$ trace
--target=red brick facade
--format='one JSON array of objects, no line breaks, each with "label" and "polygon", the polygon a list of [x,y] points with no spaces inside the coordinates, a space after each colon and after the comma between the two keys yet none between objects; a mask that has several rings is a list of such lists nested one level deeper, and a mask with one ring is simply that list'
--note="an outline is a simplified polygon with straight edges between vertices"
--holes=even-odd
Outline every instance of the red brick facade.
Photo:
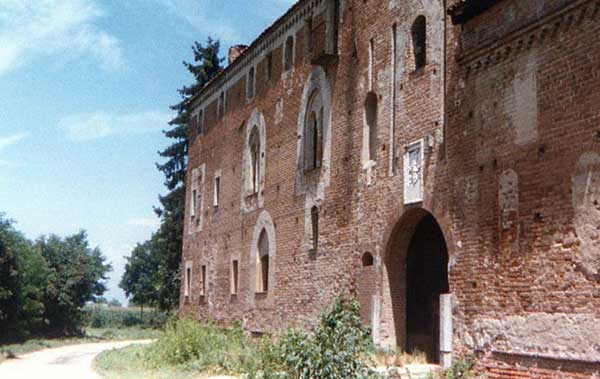
[{"label": "red brick facade", "polygon": [[[535,0],[474,1],[301,0],[265,32],[196,98],[193,109],[182,273],[181,312],[200,319],[209,317],[225,324],[241,319],[247,331],[273,333],[290,326],[311,326],[336,293],[351,293],[361,300],[365,322],[372,326],[375,343],[407,349],[420,348],[437,362],[440,351],[477,354],[481,370],[491,378],[592,377],[600,368],[600,108],[595,104],[600,101],[600,9],[597,1]],[[438,302],[440,294],[451,294],[451,315]],[[439,325],[445,314],[452,320],[451,327]],[[424,15],[425,29],[417,21]]]}]

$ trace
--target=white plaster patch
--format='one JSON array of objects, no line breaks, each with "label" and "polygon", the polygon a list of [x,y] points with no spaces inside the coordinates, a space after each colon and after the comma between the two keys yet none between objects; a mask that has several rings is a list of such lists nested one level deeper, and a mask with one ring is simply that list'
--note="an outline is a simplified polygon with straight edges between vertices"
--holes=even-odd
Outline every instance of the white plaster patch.
[{"label": "white plaster patch", "polygon": [[463,340],[469,349],[521,354],[534,354],[557,359],[576,359],[594,361],[600,361],[600,320],[593,315],[577,314],[579,315],[563,314],[533,313],[521,316],[508,316],[502,319],[485,318],[476,320],[470,328],[470,332]]},{"label": "white plaster patch", "polygon": [[577,164],[572,180],[572,201],[575,214],[574,222],[577,235],[581,244],[579,248],[582,266],[586,273],[593,275],[600,275],[600,154],[593,152],[589,152],[582,155]]},{"label": "white plaster patch", "polygon": [[275,119],[274,121],[276,125],[280,125],[283,120],[284,114],[284,107],[283,98],[280,98],[275,107]]},{"label": "white plaster patch", "polygon": [[467,203],[473,203],[479,201],[479,181],[478,176],[474,175],[468,175],[455,178],[455,189],[463,196],[459,196],[459,200],[463,200]]},{"label": "white plaster patch", "polygon": [[504,103],[505,111],[508,116],[510,125],[514,129],[515,137],[515,143],[520,146],[536,142],[538,135],[537,75],[537,54],[535,49],[532,49],[519,58],[515,63],[516,71],[512,84],[506,89]]}]

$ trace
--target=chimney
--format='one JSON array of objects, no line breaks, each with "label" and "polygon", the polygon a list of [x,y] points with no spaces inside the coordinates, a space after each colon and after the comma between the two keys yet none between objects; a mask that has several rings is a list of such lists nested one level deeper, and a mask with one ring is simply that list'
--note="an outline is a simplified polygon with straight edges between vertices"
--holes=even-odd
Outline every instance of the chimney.
[{"label": "chimney", "polygon": [[248,47],[247,45],[243,45],[239,44],[241,45],[235,45],[231,47],[230,47],[228,55],[228,63],[229,65],[233,63]]}]

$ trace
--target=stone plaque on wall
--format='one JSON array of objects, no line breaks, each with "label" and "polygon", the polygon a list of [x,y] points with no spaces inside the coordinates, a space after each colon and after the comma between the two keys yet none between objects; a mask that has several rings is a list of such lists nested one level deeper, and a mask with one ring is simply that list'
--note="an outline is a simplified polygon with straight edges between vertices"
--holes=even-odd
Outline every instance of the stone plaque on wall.
[{"label": "stone plaque on wall", "polygon": [[422,139],[407,146],[405,151],[404,160],[404,204],[409,204],[423,201],[423,169],[424,163],[424,142]]}]

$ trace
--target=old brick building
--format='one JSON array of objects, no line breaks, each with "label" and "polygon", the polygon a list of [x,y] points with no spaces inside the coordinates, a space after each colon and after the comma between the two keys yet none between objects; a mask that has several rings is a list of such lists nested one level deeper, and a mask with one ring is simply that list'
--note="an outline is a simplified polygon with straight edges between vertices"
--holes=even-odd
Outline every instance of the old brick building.
[{"label": "old brick building", "polygon": [[600,367],[600,106],[600,2],[588,0],[301,0],[247,47],[237,46],[230,51],[232,63],[199,94],[193,105],[182,276],[181,311],[199,318],[212,317],[225,324],[239,319],[252,333],[276,332],[290,326],[310,326],[333,296],[344,291],[358,295],[376,344],[426,351],[432,361],[448,363],[454,353],[477,353],[481,368],[491,378],[591,377]]}]

